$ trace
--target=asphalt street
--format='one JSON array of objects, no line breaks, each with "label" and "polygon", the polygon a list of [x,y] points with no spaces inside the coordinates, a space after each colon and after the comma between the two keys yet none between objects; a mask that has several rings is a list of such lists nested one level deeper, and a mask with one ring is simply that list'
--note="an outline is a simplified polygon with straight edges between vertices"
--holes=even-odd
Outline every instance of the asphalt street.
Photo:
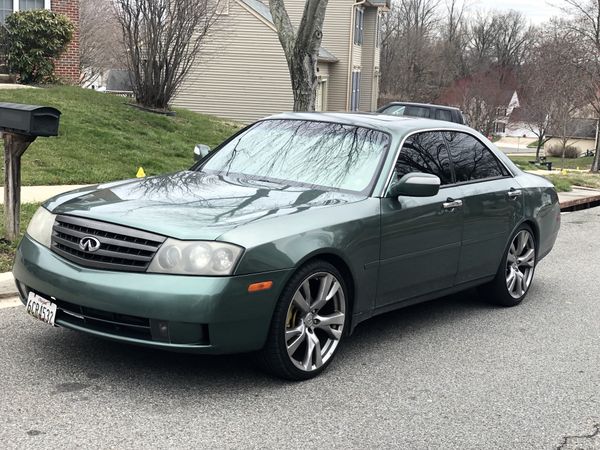
[{"label": "asphalt street", "polygon": [[563,227],[555,249],[538,267],[535,282],[526,301],[520,307],[507,309],[489,306],[471,291],[382,316],[363,323],[346,342],[329,370],[319,378],[303,383],[289,383],[270,378],[255,368],[251,356],[204,357],[166,353],[111,343],[37,322],[20,307],[0,309],[0,447],[5,448],[243,448],[349,448],[464,449],[600,449],[600,209],[563,214]]}]

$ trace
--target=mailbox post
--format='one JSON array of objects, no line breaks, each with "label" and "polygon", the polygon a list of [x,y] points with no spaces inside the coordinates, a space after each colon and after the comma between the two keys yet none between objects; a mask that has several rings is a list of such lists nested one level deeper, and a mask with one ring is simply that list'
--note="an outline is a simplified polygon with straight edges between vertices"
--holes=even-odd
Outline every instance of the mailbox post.
[{"label": "mailbox post", "polygon": [[12,241],[17,238],[20,227],[20,196],[21,180],[20,165],[22,156],[32,142],[38,137],[58,136],[58,126],[61,113],[56,108],[7,103],[0,103],[0,130],[4,143],[4,196],[5,218],[5,238]]}]

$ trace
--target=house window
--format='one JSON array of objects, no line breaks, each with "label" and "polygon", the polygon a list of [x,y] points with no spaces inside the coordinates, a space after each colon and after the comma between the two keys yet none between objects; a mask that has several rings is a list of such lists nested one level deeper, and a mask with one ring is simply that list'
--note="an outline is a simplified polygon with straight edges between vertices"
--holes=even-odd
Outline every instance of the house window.
[{"label": "house window", "polygon": [[360,89],[361,71],[353,71],[352,74],[352,83],[351,106],[351,111],[358,111],[360,107]]},{"label": "house window", "polygon": [[37,9],[50,9],[50,0],[0,0],[0,24],[4,24],[6,17],[13,12],[30,10]]},{"label": "house window", "polygon": [[19,10],[21,11],[37,9],[44,9],[45,7],[45,0],[19,0]]},{"label": "house window", "polygon": [[500,117],[504,117],[507,116],[507,108],[505,107],[498,107],[496,110],[496,115]]},{"label": "house window", "polygon": [[363,41],[363,37],[364,15],[364,9],[358,7],[355,9],[354,40],[354,45],[362,45]]},{"label": "house window", "polygon": [[316,95],[315,107],[315,111],[320,112],[326,111],[327,86],[327,80],[321,79],[318,83]]},{"label": "house window", "polygon": [[376,49],[381,47],[381,16],[378,12],[376,19],[376,37],[375,41],[376,45]]},{"label": "house window", "polygon": [[504,134],[506,131],[506,124],[502,122],[495,122],[494,127],[494,133],[497,134]]},{"label": "house window", "polygon": [[0,0],[0,24],[4,23],[7,16],[13,12],[13,0]]}]

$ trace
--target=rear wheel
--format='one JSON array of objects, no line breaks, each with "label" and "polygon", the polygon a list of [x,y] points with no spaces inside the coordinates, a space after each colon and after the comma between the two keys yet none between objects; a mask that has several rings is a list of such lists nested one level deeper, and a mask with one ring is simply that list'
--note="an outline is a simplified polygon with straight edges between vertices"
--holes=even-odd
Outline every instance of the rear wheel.
[{"label": "rear wheel", "polygon": [[262,352],[262,359],[268,371],[280,377],[292,380],[303,380],[311,378],[322,372],[331,362],[342,339],[346,323],[347,301],[347,291],[343,277],[333,265],[323,261],[315,261],[300,269],[287,284],[275,309],[267,342]]},{"label": "rear wheel", "polygon": [[502,263],[494,280],[481,288],[481,293],[493,302],[503,306],[514,306],[519,304],[525,298],[533,280],[536,262],[536,245],[533,233],[529,226],[523,224],[513,235],[509,245],[505,253]]}]

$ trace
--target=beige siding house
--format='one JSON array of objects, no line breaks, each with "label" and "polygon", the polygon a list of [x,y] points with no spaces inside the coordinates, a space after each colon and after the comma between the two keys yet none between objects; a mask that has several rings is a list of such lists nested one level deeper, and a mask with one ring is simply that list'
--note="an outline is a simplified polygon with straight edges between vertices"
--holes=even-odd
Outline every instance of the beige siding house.
[{"label": "beige siding house", "polygon": [[[173,105],[242,122],[250,122],[271,114],[293,110],[293,99],[288,68],[270,13],[267,0],[221,0],[222,4],[220,17],[204,45],[203,51],[175,98]],[[379,38],[378,31],[380,16],[388,10],[390,0],[372,0],[356,2],[352,0],[329,0],[323,30],[322,46],[319,53],[318,75],[319,79],[316,109],[322,111],[371,111],[376,109],[379,79]],[[284,0],[293,24],[298,25],[304,10],[305,0]]]}]

